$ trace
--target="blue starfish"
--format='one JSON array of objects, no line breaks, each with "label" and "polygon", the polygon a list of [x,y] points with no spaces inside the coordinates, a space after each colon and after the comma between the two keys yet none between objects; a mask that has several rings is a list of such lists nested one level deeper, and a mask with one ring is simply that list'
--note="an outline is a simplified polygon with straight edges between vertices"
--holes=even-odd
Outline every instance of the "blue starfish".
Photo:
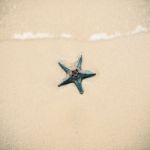
[{"label": "blue starfish", "polygon": [[72,70],[64,65],[65,64],[60,63],[60,62],[58,63],[61,68],[66,72],[67,76],[58,86],[59,87],[70,83],[74,83],[78,89],[81,95],[82,93],[83,95],[84,91],[82,85],[82,80],[96,75],[97,74],[90,71],[83,71],[82,68],[82,54],[78,59],[78,60],[75,65],[75,69],[73,70]]}]

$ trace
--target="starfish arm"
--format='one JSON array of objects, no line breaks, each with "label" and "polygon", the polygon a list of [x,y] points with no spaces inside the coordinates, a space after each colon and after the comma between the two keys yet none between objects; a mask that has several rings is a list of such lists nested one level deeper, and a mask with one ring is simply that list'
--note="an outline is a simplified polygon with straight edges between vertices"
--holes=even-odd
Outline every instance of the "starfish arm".
[{"label": "starfish arm", "polygon": [[71,83],[71,78],[69,77],[65,78],[58,86],[58,87]]},{"label": "starfish arm", "polygon": [[81,93],[79,94],[83,94],[84,92],[82,85],[81,81],[82,83],[81,79],[76,79],[78,80],[74,80],[76,81],[74,82],[76,86],[77,87],[79,92]]},{"label": "starfish arm", "polygon": [[78,59],[76,66],[78,69],[81,69],[82,63],[82,54]]},{"label": "starfish arm", "polygon": [[92,77],[96,75],[97,74],[90,71],[82,71],[81,73],[80,71],[82,79],[88,78]]},{"label": "starfish arm", "polygon": [[60,63],[58,63],[61,68],[67,73],[71,70],[68,68],[63,64],[59,62]]}]

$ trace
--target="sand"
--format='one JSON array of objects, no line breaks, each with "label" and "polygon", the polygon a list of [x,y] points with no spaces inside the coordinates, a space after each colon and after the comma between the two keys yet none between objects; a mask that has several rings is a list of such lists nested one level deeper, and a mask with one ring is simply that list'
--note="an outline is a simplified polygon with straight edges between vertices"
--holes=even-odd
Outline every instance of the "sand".
[{"label": "sand", "polygon": [[[119,37],[111,40],[91,42],[87,40],[92,33],[101,31],[109,33],[113,33],[118,30],[120,32],[125,33],[134,28],[138,25],[149,26],[148,18],[149,2],[136,0],[132,2],[126,1],[111,0],[108,2],[102,1],[66,1],[53,1],[43,0],[20,1],[14,0],[8,3],[7,1],[1,2],[1,7],[5,8],[1,14],[0,43],[0,149],[3,150],[150,150],[150,131],[149,127],[150,123],[150,59],[150,34],[149,32],[128,36]],[[73,84],[58,88],[57,85],[66,75],[57,64],[60,60],[69,65],[75,62],[81,53],[83,56],[83,69],[92,71],[98,73],[95,77],[83,81],[83,85],[85,93],[81,96]],[[64,32],[69,33],[75,37],[74,39],[52,38],[29,40],[16,40],[12,38],[14,34],[23,32],[47,32],[59,35]]]}]

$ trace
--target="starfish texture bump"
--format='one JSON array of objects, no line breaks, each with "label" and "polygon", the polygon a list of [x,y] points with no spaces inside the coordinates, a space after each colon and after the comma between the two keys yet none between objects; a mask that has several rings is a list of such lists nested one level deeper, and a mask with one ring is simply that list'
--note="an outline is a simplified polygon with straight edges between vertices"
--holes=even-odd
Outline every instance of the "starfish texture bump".
[{"label": "starfish texture bump", "polygon": [[66,72],[67,76],[58,86],[59,87],[70,83],[74,83],[76,86],[80,94],[83,94],[84,92],[82,85],[82,80],[87,78],[92,77],[96,75],[97,74],[90,71],[86,71],[82,70],[82,54],[78,59],[78,60],[75,64],[75,69],[72,70],[64,65],[65,64],[60,63],[60,62],[58,63],[61,68]]}]

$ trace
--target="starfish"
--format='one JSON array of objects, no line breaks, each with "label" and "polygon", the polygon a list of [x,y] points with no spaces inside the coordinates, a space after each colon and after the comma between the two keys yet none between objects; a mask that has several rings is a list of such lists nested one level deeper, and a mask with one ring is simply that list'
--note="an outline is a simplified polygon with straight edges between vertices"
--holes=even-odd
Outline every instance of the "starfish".
[{"label": "starfish", "polygon": [[76,63],[75,64],[75,69],[73,69],[73,70],[67,67],[63,64],[59,62],[60,63],[58,63],[61,68],[65,71],[67,76],[58,86],[58,87],[63,86],[70,83],[74,83],[76,86],[80,94],[83,94],[84,92],[82,85],[82,80],[88,78],[92,77],[96,75],[97,74],[90,71],[88,71],[82,70],[82,54],[78,59]]}]

